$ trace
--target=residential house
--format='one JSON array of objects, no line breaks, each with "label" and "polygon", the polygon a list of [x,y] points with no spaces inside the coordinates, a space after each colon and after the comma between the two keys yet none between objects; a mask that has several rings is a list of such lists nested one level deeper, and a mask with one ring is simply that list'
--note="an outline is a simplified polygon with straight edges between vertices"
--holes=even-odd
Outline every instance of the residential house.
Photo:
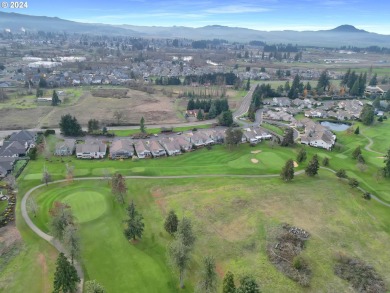
[{"label": "residential house", "polygon": [[191,151],[192,149],[192,145],[190,141],[185,139],[184,137],[180,136],[179,136],[175,138],[175,143],[177,143],[182,151],[187,152]]},{"label": "residential house", "polygon": [[124,159],[131,158],[134,154],[134,150],[133,145],[131,141],[127,139],[119,139],[121,140],[116,140],[112,142],[112,144],[110,148],[110,158],[113,159]]},{"label": "residential house", "polygon": [[171,137],[172,138],[165,138],[161,140],[160,139],[160,143],[164,148],[169,156],[173,156],[181,154],[181,150],[180,143],[177,142],[176,139]]},{"label": "residential house", "polygon": [[35,145],[36,140],[37,136],[36,132],[29,131],[25,130],[23,130],[16,133],[13,133],[8,140],[8,141],[12,142],[13,141],[17,141],[24,145],[26,150],[27,150],[31,147],[34,147]]},{"label": "residential house", "polygon": [[147,141],[146,143],[150,150],[153,157],[157,157],[166,156],[166,152],[164,148],[160,145],[158,141],[150,140],[152,141]]},{"label": "residential house", "polygon": [[134,148],[138,158],[142,159],[143,158],[151,157],[151,152],[149,149],[142,140],[139,140],[134,143]]},{"label": "residential house", "polygon": [[77,158],[88,159],[99,159],[103,158],[106,154],[107,149],[107,145],[102,142],[99,140],[88,140],[83,144],[77,144],[76,147],[76,154]]},{"label": "residential house", "polygon": [[323,148],[329,150],[332,148],[336,140],[336,136],[329,130],[325,127],[309,119],[305,118],[302,122],[305,128],[305,134],[301,136],[301,143],[315,147]]},{"label": "residential house", "polygon": [[12,172],[13,168],[14,165],[17,160],[16,158],[12,157],[0,157],[0,178],[4,178],[5,177]]},{"label": "residential house", "polygon": [[24,145],[21,142],[17,141],[5,141],[0,149],[0,157],[22,157],[26,155],[26,149]]},{"label": "residential house", "polygon": [[76,147],[76,140],[72,139],[65,139],[64,141],[60,142],[59,141],[56,145],[54,154],[57,156],[69,156],[73,155],[74,152]]}]

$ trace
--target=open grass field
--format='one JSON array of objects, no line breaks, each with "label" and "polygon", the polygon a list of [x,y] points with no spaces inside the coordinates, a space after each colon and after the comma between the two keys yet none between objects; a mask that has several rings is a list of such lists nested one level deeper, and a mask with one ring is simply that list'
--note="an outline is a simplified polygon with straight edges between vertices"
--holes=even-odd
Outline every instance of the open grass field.
[{"label": "open grass field", "polygon": [[[279,178],[230,178],[152,179],[127,179],[129,190],[128,200],[134,199],[145,218],[146,230],[144,239],[135,245],[127,243],[122,234],[122,221],[125,217],[124,207],[119,206],[111,196],[106,182],[102,180],[57,184],[34,193],[41,207],[38,217],[34,221],[46,232],[48,228],[48,210],[54,200],[59,199],[69,203],[81,225],[83,264],[87,279],[96,279],[108,288],[118,289],[124,292],[134,284],[148,283],[149,275],[158,278],[159,292],[175,292],[177,285],[177,276],[171,274],[166,262],[165,250],[170,237],[162,229],[163,220],[170,208],[174,208],[180,217],[184,215],[193,218],[198,238],[186,285],[188,292],[192,292],[201,258],[205,253],[214,255],[217,261],[217,269],[219,276],[231,269],[237,276],[249,273],[253,274],[261,284],[263,292],[348,292],[348,284],[333,275],[334,256],[343,253],[363,260],[374,266],[385,279],[386,285],[390,286],[389,251],[383,248],[390,239],[390,224],[389,209],[373,201],[363,201],[360,192],[351,188],[328,171],[320,170],[320,175],[314,179],[299,174],[290,185],[282,183]],[[117,171],[125,175],[139,175],[156,176],[160,175],[223,174],[249,175],[278,174],[287,159],[294,159],[301,145],[294,148],[271,147],[266,141],[253,148],[244,144],[230,151],[223,146],[214,146],[212,150],[204,149],[174,157],[138,161],[80,160],[68,157],[64,160],[75,166],[75,177],[103,176],[104,169],[111,173]],[[49,244],[37,238],[21,219],[19,201],[17,208],[17,225],[25,243],[23,251],[0,274],[0,292],[25,292],[24,288],[31,288],[30,292],[51,292],[56,252]],[[313,148],[306,148],[309,160],[316,152],[321,158],[330,157],[330,169],[346,169],[348,175],[358,179],[361,186],[386,201],[390,203],[390,185],[387,180],[375,177],[376,172],[383,166],[383,160],[376,155],[363,149],[369,142],[364,136],[341,132],[337,134],[341,149],[330,152]],[[276,226],[285,222],[305,229],[312,234],[304,254],[313,269],[313,278],[310,289],[303,289],[277,271],[269,262],[265,253],[265,246]],[[54,180],[65,178],[65,163],[53,157],[51,162],[46,162],[41,158],[30,163],[19,178],[19,199],[29,189],[41,183],[41,174],[45,163]],[[389,145],[387,140],[372,134],[381,133],[386,136],[386,123],[369,127],[360,126],[361,132],[374,139],[373,150],[386,150]],[[362,147],[367,164],[366,170],[360,171],[350,154],[358,144]],[[120,270],[128,272],[134,267],[137,275],[126,274],[127,280],[116,274],[111,276],[108,272]],[[306,161],[295,170],[301,170],[306,166]],[[257,164],[252,163],[252,159],[259,160]],[[257,149],[260,153],[252,154]],[[106,269],[116,265],[112,270]]]},{"label": "open grass field", "polygon": [[[178,282],[166,264],[165,249],[170,237],[163,231],[163,220],[169,209],[175,209],[180,217],[185,215],[193,220],[197,238],[193,259],[187,280],[188,293],[196,281],[202,255],[213,255],[217,262],[217,270],[220,277],[230,269],[238,276],[249,273],[255,276],[264,292],[317,292],[321,291],[346,292],[348,285],[332,273],[337,253],[344,253],[367,261],[376,268],[389,284],[390,280],[390,252],[383,250],[383,243],[390,241],[388,210],[374,202],[363,201],[359,192],[353,190],[327,171],[323,171],[314,180],[300,174],[292,184],[280,184],[280,179],[216,179],[173,179],[157,181],[131,179],[126,181],[129,187],[128,201],[133,198],[145,218],[146,230],[145,237],[136,244],[128,243],[122,233],[121,221],[125,216],[124,207],[117,204],[112,197],[106,182],[87,181],[49,186],[34,194],[41,208],[39,217],[34,220],[43,231],[48,231],[48,210],[56,199],[74,205],[74,214],[80,223],[81,231],[83,266],[89,279],[98,279],[111,292],[176,292]],[[305,290],[275,269],[266,256],[265,247],[276,226],[282,223],[288,223],[305,229],[312,235],[303,255],[313,269],[313,277],[310,288]],[[97,196],[96,204],[90,196]],[[130,274],[117,274],[125,271]]]},{"label": "open grass field", "polygon": [[[140,133],[140,129],[131,129],[127,130],[113,130],[108,132],[114,133],[116,136],[123,137],[130,136],[134,134]],[[180,132],[195,129],[193,128],[202,129],[206,129],[211,127],[213,125],[207,124],[203,125],[192,126],[180,127],[175,127],[173,128],[173,132]],[[157,134],[161,133],[161,128],[147,128],[146,131],[151,134]]]}]

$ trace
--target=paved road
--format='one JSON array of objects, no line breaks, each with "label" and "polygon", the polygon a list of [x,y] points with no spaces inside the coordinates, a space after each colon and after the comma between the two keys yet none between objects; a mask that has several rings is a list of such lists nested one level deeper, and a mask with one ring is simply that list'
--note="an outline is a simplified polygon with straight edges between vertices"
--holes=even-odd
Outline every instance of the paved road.
[{"label": "paved road", "polygon": [[252,95],[257,85],[252,85],[252,86],[241,102],[240,106],[235,110],[233,114],[233,118],[235,122],[241,124],[246,123],[241,120],[238,119],[238,118],[246,113],[247,113],[248,110],[252,100]]}]

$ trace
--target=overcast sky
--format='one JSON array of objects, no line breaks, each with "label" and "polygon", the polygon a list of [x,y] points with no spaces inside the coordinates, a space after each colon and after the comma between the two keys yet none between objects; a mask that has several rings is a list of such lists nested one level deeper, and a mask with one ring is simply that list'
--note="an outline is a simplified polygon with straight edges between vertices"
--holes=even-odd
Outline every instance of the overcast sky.
[{"label": "overcast sky", "polygon": [[308,30],[329,29],[344,24],[350,24],[362,29],[383,34],[390,34],[390,0],[373,0],[369,1],[357,0],[261,0],[234,1],[230,0],[219,1],[213,0],[188,1],[184,0],[158,0],[154,1],[142,0],[113,0],[109,1],[93,0],[30,0],[27,9],[0,9],[0,11],[21,13],[33,15],[54,16],[70,20],[85,22],[94,22],[112,24],[126,24],[154,26],[183,26],[198,27],[208,25],[221,25],[243,27],[264,30]]}]

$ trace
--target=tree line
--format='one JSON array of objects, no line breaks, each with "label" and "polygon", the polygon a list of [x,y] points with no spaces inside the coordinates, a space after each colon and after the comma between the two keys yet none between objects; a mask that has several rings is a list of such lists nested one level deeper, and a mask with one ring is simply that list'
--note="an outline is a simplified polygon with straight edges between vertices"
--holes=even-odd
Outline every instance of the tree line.
[{"label": "tree line", "polygon": [[231,73],[210,73],[199,75],[189,75],[185,77],[183,84],[185,85],[189,85],[193,83],[198,83],[203,85],[207,83],[211,84],[212,85],[235,85],[239,79],[234,73],[230,72]]}]

